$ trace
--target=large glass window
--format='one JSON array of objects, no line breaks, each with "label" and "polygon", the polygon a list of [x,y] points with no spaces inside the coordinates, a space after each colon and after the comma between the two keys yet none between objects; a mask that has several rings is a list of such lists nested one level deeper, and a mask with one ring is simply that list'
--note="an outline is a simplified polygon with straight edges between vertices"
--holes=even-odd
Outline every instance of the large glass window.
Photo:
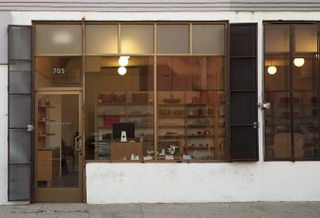
[{"label": "large glass window", "polygon": [[[35,44],[35,87],[38,91],[49,90],[81,90],[84,95],[84,112],[79,114],[84,116],[81,129],[85,129],[85,153],[85,157],[90,160],[127,161],[198,161],[227,160],[230,156],[226,144],[227,133],[225,75],[227,24],[222,22],[153,22],[87,22],[83,23],[67,22],[54,24],[37,23],[34,28],[36,37]],[[42,119],[42,108],[46,109],[46,121],[51,119],[51,107],[42,107],[42,101],[54,102],[53,96],[39,96],[39,116],[42,120],[37,127],[41,136],[52,132],[49,125]],[[53,146],[49,139],[45,143],[41,137],[38,144],[45,144],[44,148],[64,146]],[[45,183],[38,186],[49,185]]]},{"label": "large glass window", "polygon": [[[265,24],[265,69],[264,73],[265,83],[265,101],[270,102],[272,106],[265,113],[265,158],[268,160],[293,160],[316,159],[320,159],[319,134],[319,81],[317,41],[317,32],[318,26],[315,24],[280,24]],[[274,42],[278,46],[273,46]]]},{"label": "large glass window", "polygon": [[[114,161],[137,160],[154,160],[154,108],[153,104],[154,100],[153,71],[153,57],[146,57],[132,56],[127,59],[128,63],[124,68],[120,68],[119,61],[125,56],[120,56],[104,57],[98,56],[86,58],[86,109],[87,159],[105,159]],[[118,122],[129,127],[123,130],[132,131],[129,128],[130,123],[133,124],[134,131],[133,135],[127,131],[127,139],[128,143],[119,143],[121,139],[115,128]],[[121,75],[121,69],[125,69],[125,74]]]},{"label": "large glass window", "polygon": [[190,57],[178,56],[162,56],[157,59],[157,90],[158,102],[157,106],[158,120],[158,159],[164,159],[170,157],[174,159],[211,160],[220,160],[225,158],[225,116],[224,93],[224,56],[196,56]]},{"label": "large glass window", "polygon": [[[227,151],[226,147],[225,100],[224,80],[225,74],[225,24],[201,23],[194,24],[188,23],[159,23],[155,24],[141,23],[124,23],[118,25],[118,32],[113,24],[89,24],[86,28],[86,35],[91,37],[86,42],[86,68],[85,79],[86,101],[86,159],[102,159],[114,161],[147,161],[156,160],[179,161],[202,160],[225,160]],[[131,134],[129,125],[133,123],[134,127],[134,136],[128,139],[130,143],[121,143],[121,137],[116,130],[119,123],[127,126],[127,136]],[[98,41],[94,40],[94,36],[90,31],[103,34],[110,29],[109,38],[98,36]],[[110,44],[117,44],[117,56],[110,53]],[[98,44],[109,47],[101,50]]]}]

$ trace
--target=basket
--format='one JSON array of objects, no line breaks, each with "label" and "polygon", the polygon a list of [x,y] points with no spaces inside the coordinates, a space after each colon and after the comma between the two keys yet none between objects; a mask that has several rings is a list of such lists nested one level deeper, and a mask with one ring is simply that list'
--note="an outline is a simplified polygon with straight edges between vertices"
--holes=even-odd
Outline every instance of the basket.
[{"label": "basket", "polygon": [[132,93],[132,102],[135,103],[148,103],[148,93]]},{"label": "basket", "polygon": [[99,103],[100,101],[103,102],[112,102],[114,99],[114,94],[112,93],[110,94],[99,94]]},{"label": "basket", "polygon": [[114,100],[113,98],[114,102],[125,102],[126,100],[126,94],[114,94]]},{"label": "basket", "polygon": [[178,98],[173,98],[173,96],[171,93],[170,98],[167,98],[163,99],[163,102],[167,103],[176,104],[174,103],[178,103],[182,100]]}]

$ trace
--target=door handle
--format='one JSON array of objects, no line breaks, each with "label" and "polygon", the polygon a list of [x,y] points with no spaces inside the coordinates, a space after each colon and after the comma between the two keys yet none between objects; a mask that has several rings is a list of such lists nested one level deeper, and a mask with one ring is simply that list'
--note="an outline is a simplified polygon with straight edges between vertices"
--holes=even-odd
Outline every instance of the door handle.
[{"label": "door handle", "polygon": [[81,150],[81,145],[80,147],[81,143],[81,136],[76,136],[74,139],[74,146],[75,150],[80,152]]},{"label": "door handle", "polygon": [[26,129],[27,131],[28,132],[32,132],[34,129],[34,125],[28,124]]},{"label": "door handle", "polygon": [[261,110],[265,110],[270,109],[271,103],[269,102],[260,102],[262,103],[258,103],[258,106]]}]

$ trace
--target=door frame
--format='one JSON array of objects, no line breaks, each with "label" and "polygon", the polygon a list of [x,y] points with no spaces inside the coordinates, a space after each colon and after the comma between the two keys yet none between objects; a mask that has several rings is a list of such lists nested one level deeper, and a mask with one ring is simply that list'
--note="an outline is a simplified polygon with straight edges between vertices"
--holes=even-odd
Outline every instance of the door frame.
[{"label": "door frame", "polygon": [[[33,111],[35,119],[34,118],[35,131],[33,132],[35,141],[34,139],[33,156],[34,156],[33,163],[33,176],[32,180],[33,186],[33,202],[84,202],[85,191],[84,186],[85,188],[85,171],[84,152],[85,154],[84,145],[84,129],[84,120],[83,107],[84,109],[83,94],[84,94],[82,88],[72,87],[66,87],[64,88],[39,88],[34,91],[34,100],[35,100],[33,105],[34,109]],[[47,95],[78,95],[78,99],[79,103],[78,105],[79,111],[79,135],[81,136],[80,145],[80,149],[82,154],[79,155],[79,186],[76,188],[69,187],[57,188],[38,188],[37,185],[37,142],[38,144],[36,135],[38,131],[37,128],[37,115],[36,100],[39,95]],[[63,195],[60,194],[63,193]]]}]

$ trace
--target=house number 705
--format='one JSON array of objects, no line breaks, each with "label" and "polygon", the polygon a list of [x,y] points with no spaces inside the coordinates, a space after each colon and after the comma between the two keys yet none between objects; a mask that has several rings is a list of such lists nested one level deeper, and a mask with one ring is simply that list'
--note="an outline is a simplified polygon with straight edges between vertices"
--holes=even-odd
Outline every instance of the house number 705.
[{"label": "house number 705", "polygon": [[65,69],[63,68],[54,68],[56,67],[52,68],[52,73],[55,74],[65,74]]}]

